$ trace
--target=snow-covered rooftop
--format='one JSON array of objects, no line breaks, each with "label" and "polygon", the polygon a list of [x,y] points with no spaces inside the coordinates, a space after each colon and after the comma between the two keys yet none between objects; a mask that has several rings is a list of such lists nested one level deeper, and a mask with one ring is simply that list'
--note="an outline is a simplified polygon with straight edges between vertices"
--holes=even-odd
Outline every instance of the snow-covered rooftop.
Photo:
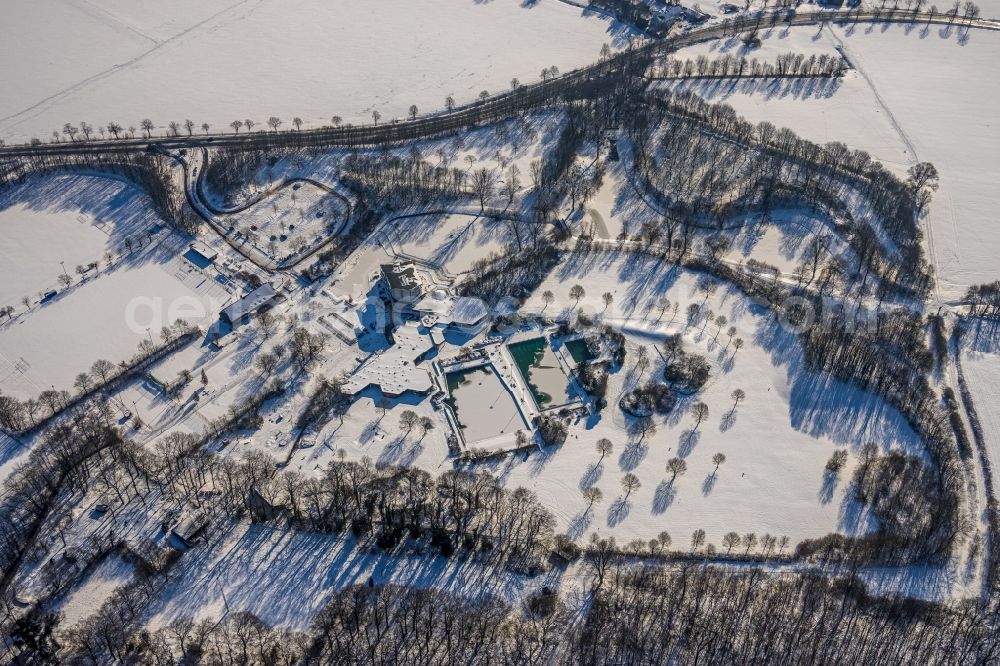
[{"label": "snow-covered rooftop", "polygon": [[424,393],[430,391],[433,385],[430,375],[426,370],[417,366],[424,355],[434,347],[431,336],[414,323],[407,323],[393,331],[394,345],[389,349],[375,355],[349,378],[343,387],[349,393],[357,393],[370,386],[378,386],[382,392],[388,395],[397,396],[409,391]]}]

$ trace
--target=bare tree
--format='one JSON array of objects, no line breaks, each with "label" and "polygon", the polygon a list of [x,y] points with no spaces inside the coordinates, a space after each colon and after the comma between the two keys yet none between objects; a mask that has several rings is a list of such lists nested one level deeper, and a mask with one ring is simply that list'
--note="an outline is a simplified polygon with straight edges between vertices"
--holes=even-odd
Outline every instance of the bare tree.
[{"label": "bare tree", "polygon": [[734,403],[730,413],[734,412],[740,402],[744,400],[746,396],[745,392],[742,389],[738,388],[733,390],[731,394],[731,398],[733,399]]},{"label": "bare tree", "polygon": [[671,473],[671,484],[679,476],[683,475],[687,469],[687,465],[686,461],[678,457],[673,457],[667,461],[666,467],[667,471]]},{"label": "bare tree", "polygon": [[608,438],[600,438],[596,444],[596,449],[600,456],[599,465],[607,455],[610,455],[613,449],[613,444]]},{"label": "bare tree", "polygon": [[303,123],[302,119],[299,117],[294,117],[292,123],[295,127],[297,131],[300,131]]},{"label": "bare tree", "polygon": [[377,110],[373,110],[372,112],[372,116],[374,124],[377,125],[381,117],[381,113]]},{"label": "bare tree", "polygon": [[400,417],[400,427],[405,430],[408,435],[411,432],[413,428],[419,424],[419,416],[411,410],[404,410]]},{"label": "bare tree", "polygon": [[692,415],[696,422],[695,427],[696,431],[700,425],[709,415],[709,407],[703,402],[697,402],[692,408]]},{"label": "bare tree", "polygon": [[657,321],[661,320],[666,310],[670,308],[672,304],[671,300],[665,297],[660,297],[657,301],[657,307],[659,311]]},{"label": "bare tree", "polygon": [[233,127],[234,133],[238,134],[239,130],[243,125],[243,121],[239,120],[235,120],[230,123],[230,127]]},{"label": "bare tree", "polygon": [[256,363],[256,367],[262,376],[266,379],[270,377],[276,369],[278,364],[279,359],[276,355],[269,353],[264,353],[257,357]]},{"label": "bare tree", "polygon": [[331,122],[334,127],[338,127],[342,124],[343,120],[341,116],[337,115],[335,115],[331,117]]},{"label": "bare tree", "polygon": [[718,469],[726,460],[726,456],[722,452],[713,454],[712,461],[715,467],[713,474],[717,473]]},{"label": "bare tree", "polygon": [[569,294],[570,298],[574,299],[574,300],[578,306],[580,300],[585,296],[585,290],[583,286],[579,284],[574,284],[570,289]]},{"label": "bare tree", "polygon": [[621,480],[621,486],[626,492],[624,499],[626,502],[631,492],[641,487],[641,483],[637,476],[632,473],[626,473]]},{"label": "bare tree", "polygon": [[545,305],[544,304],[543,310],[549,306],[553,302],[555,297],[551,290],[545,290],[542,294],[542,299]]},{"label": "bare tree", "polygon": [[185,119],[184,125],[187,131],[189,136],[193,136],[193,130],[196,125],[194,121],[190,119]]},{"label": "bare tree", "polygon": [[481,206],[481,210],[485,210],[485,205],[488,199],[493,195],[496,177],[493,170],[485,167],[474,172],[472,182],[473,191],[480,201]]},{"label": "bare tree", "polygon": [[414,104],[409,107],[409,114],[411,121],[415,119],[418,114],[418,107]]},{"label": "bare tree", "polygon": [[82,395],[88,392],[92,384],[91,378],[88,373],[82,372],[77,375],[74,382],[74,385]]},{"label": "bare tree", "polygon": [[96,377],[100,378],[102,384],[107,383],[114,372],[115,368],[114,364],[104,359],[99,359],[92,364],[91,369],[91,374]]},{"label": "bare tree", "polygon": [[589,513],[594,504],[602,502],[603,494],[601,490],[595,486],[590,486],[582,491],[583,496],[587,503],[587,508],[585,513]]},{"label": "bare tree", "polygon": [[706,535],[705,531],[702,529],[697,529],[692,533],[691,542],[691,547],[692,551],[697,551],[705,543]]},{"label": "bare tree", "polygon": [[271,116],[267,121],[268,126],[270,126],[275,133],[283,123],[281,119],[275,116]]}]

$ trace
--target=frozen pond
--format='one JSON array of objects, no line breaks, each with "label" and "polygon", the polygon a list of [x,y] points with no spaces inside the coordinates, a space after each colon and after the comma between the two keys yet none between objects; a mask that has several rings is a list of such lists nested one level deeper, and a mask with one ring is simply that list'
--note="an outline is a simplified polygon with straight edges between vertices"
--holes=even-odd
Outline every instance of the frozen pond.
[{"label": "frozen pond", "polygon": [[568,392],[568,379],[557,358],[545,339],[541,337],[508,345],[509,350],[539,409],[566,404],[572,399]]},{"label": "frozen pond", "polygon": [[451,403],[463,432],[466,442],[470,444],[513,432],[526,427],[509,391],[503,384],[491,365],[485,365],[446,374]]}]

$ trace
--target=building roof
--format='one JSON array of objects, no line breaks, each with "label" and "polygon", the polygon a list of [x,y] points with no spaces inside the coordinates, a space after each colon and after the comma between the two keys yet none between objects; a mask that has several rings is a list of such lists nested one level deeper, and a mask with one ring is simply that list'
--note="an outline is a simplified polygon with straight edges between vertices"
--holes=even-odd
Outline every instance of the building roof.
[{"label": "building roof", "polygon": [[489,313],[487,306],[481,299],[473,297],[456,297],[440,293],[436,290],[412,306],[413,311],[425,314],[435,314],[437,322],[445,325],[454,323],[458,325],[469,326],[477,324],[483,320]]},{"label": "building roof", "polygon": [[392,264],[382,264],[380,268],[383,276],[391,290],[402,289],[406,290],[415,289],[420,289],[424,286],[423,282],[417,274],[415,265],[411,262],[399,262]]},{"label": "building roof", "polygon": [[472,325],[478,323],[489,314],[488,310],[485,304],[481,299],[473,297],[459,297],[454,299],[448,315],[454,323],[462,325]]},{"label": "building roof", "polygon": [[430,391],[433,385],[430,375],[427,370],[417,366],[418,359],[432,349],[434,345],[430,335],[421,331],[417,325],[409,323],[399,327],[393,331],[394,346],[378,354],[354,372],[344,385],[344,391],[354,394],[370,386],[378,386],[382,392],[388,395],[397,396],[409,391],[424,393]]},{"label": "building roof", "polygon": [[218,255],[218,251],[212,248],[200,241],[193,241],[189,247],[210,262],[215,260]]},{"label": "building roof", "polygon": [[224,319],[230,322],[235,322],[240,321],[246,315],[251,314],[264,305],[272,300],[275,296],[274,288],[269,283],[265,283],[242,298],[226,307],[221,314]]},{"label": "building roof", "polygon": [[185,515],[177,526],[175,526],[171,532],[187,544],[203,529],[207,526],[209,519],[207,515],[197,510]]}]

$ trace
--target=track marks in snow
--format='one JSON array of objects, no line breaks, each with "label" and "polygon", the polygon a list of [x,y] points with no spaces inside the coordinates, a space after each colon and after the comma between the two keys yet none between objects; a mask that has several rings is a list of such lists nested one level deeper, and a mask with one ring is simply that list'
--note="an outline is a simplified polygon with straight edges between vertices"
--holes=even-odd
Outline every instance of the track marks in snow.
[{"label": "track marks in snow", "polygon": [[[5,131],[26,119],[34,116],[69,95],[136,65],[162,48],[211,24],[218,18],[248,3],[261,4],[264,0],[238,0],[238,1],[203,20],[162,41],[157,41],[154,46],[123,63],[118,64],[97,73],[42,99],[28,107],[12,114],[0,118],[0,131]],[[137,31],[118,20],[117,25],[122,25],[135,32]],[[94,15],[94,8],[92,4],[89,9],[82,9]],[[155,39],[148,35],[142,34],[145,39]]]},{"label": "track marks in snow", "polygon": [[[864,69],[862,61],[855,53],[849,60],[870,88],[875,99],[884,112],[890,123],[908,149],[914,164],[920,161],[917,149],[910,137],[903,128],[879,92],[873,81]],[[927,246],[928,258],[932,267],[937,271],[939,263],[935,245],[932,226],[927,213],[925,213],[922,220]],[[826,28],[836,42],[840,51],[846,57],[849,50],[839,35],[827,24]],[[938,279],[934,279],[934,297],[937,304],[943,303]]]},{"label": "track marks in snow", "polygon": [[105,9],[95,5],[88,0],[60,0],[61,2],[72,5],[81,11],[113,27],[125,29],[155,44],[160,44],[163,40],[157,38],[144,31],[140,28],[131,24]]}]

